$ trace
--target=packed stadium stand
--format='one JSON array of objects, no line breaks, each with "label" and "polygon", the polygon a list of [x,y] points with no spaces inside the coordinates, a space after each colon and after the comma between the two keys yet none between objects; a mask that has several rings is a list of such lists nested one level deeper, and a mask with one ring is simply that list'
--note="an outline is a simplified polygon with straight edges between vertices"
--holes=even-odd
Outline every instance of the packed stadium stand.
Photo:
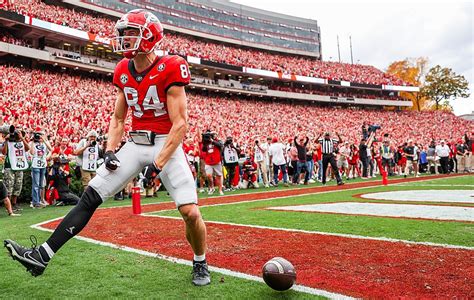
[{"label": "packed stadium stand", "polygon": [[[405,82],[381,71],[373,66],[322,61],[306,56],[296,56],[292,54],[277,54],[255,49],[247,49],[233,45],[213,42],[212,40],[201,40],[194,37],[174,33],[167,35],[160,48],[171,53],[179,54],[185,56],[194,56],[216,62],[232,65],[300,75],[339,81],[346,81],[374,85],[410,85]],[[47,21],[100,35],[106,37],[110,36],[115,22],[111,18],[99,17],[57,6],[48,5],[38,0],[17,0],[6,5],[6,9],[25,15]],[[132,8],[134,6],[127,5],[125,6]],[[291,52],[291,48],[286,50]]]},{"label": "packed stadium stand", "polygon": [[[430,112],[363,110],[350,108],[322,107],[308,104],[268,101],[252,97],[206,92],[188,92],[188,106],[190,122],[189,137],[200,139],[200,133],[208,129],[216,131],[221,139],[231,135],[244,146],[252,145],[255,138],[276,137],[284,141],[292,138],[296,133],[307,132],[315,137],[325,131],[339,132],[344,139],[357,144],[360,138],[362,122],[366,121],[383,126],[381,132],[391,134],[394,143],[402,143],[409,137],[427,145],[432,138],[443,138],[451,140],[463,135],[465,129],[472,125],[467,121],[445,112]],[[61,72],[28,69],[23,67],[13,67],[0,66],[0,74],[2,79],[0,93],[4,101],[1,110],[5,121],[22,125],[28,130],[44,129],[59,142],[59,137],[67,136],[73,140],[79,140],[91,127],[106,133],[115,98],[115,89],[110,82]]]}]

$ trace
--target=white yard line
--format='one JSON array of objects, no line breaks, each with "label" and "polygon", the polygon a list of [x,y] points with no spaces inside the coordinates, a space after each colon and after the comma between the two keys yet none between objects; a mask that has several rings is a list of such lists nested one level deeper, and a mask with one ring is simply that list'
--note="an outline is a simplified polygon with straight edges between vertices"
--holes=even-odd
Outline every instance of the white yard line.
[{"label": "white yard line", "polygon": [[[125,246],[124,246],[80,236],[74,236],[75,239],[98,245],[104,246],[129,252],[141,255],[159,259],[183,265],[192,266],[192,261],[163,255]],[[332,299],[355,299],[345,295],[300,285],[295,285],[291,288],[296,291],[325,297]],[[209,266],[210,271],[225,275],[263,283],[263,279],[257,276],[247,274],[213,266]],[[48,232],[53,232],[53,230],[41,227],[44,224],[61,218],[55,218],[47,221],[32,225],[31,228]]]},{"label": "white yard line", "polygon": [[[419,242],[407,240],[398,239],[382,237],[371,237],[358,235],[338,233],[332,233],[316,231],[310,231],[306,230],[285,228],[264,226],[256,225],[240,224],[236,223],[215,221],[205,221],[205,223],[238,226],[252,228],[264,229],[284,231],[291,232],[296,232],[329,236],[333,236],[366,240],[372,240],[388,242],[399,243],[437,247],[457,249],[470,250],[474,250],[474,247],[455,245],[437,243],[427,242]],[[165,218],[172,219],[181,220],[181,217],[164,216],[148,214],[143,214],[143,215],[149,217]]]}]

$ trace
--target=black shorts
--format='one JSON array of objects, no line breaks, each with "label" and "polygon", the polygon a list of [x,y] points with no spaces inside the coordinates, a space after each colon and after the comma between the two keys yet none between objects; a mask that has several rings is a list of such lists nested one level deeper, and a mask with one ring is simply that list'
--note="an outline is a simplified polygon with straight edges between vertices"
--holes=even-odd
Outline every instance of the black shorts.
[{"label": "black shorts", "polygon": [[0,181],[0,201],[4,200],[7,196],[7,191],[6,187],[3,182],[4,181]]}]

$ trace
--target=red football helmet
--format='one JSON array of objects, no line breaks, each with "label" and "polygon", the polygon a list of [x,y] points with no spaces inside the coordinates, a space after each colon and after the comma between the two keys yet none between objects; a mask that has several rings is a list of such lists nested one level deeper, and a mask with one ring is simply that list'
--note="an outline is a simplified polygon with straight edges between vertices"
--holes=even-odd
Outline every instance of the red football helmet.
[{"label": "red football helmet", "polygon": [[[142,9],[135,9],[123,15],[121,19],[118,20],[114,28],[114,35],[111,40],[113,47],[115,53],[123,53],[125,57],[129,58],[129,59],[134,57],[139,53],[149,53],[154,50],[163,39],[163,28],[157,17],[152,13]],[[137,36],[131,35],[126,36],[124,31],[128,29],[137,29],[139,33]]]}]

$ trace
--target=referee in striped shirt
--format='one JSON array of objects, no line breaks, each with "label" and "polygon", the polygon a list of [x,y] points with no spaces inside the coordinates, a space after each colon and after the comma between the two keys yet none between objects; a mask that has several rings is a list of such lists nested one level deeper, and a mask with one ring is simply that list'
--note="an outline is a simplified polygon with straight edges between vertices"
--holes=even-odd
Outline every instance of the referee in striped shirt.
[{"label": "referee in striped shirt", "polygon": [[333,172],[336,178],[338,185],[343,185],[343,183],[338,170],[336,161],[334,153],[336,143],[342,143],[342,139],[337,132],[338,139],[332,139],[330,133],[326,132],[323,138],[318,138],[321,145],[322,153],[322,167],[323,165],[322,174],[322,184],[325,185],[326,183],[326,173],[328,165],[330,164]]}]

